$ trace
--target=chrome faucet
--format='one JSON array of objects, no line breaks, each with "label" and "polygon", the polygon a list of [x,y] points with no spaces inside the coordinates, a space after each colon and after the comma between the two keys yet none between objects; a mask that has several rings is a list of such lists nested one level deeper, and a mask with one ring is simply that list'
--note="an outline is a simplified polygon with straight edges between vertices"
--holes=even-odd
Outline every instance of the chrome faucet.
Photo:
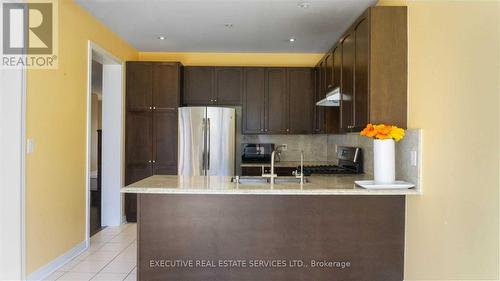
[{"label": "chrome faucet", "polygon": [[294,173],[295,177],[299,179],[301,184],[304,184],[304,176],[303,172],[304,158],[304,153],[302,150],[300,156],[301,157],[300,164],[300,171],[296,170]]},{"label": "chrome faucet", "polygon": [[276,177],[277,179],[277,174],[275,174],[275,166],[274,168],[275,160],[275,156],[276,150],[274,150],[271,155],[271,162],[270,173],[267,174],[265,173],[262,174],[262,177],[266,178],[270,178],[270,183],[273,184],[274,184],[275,180]]}]

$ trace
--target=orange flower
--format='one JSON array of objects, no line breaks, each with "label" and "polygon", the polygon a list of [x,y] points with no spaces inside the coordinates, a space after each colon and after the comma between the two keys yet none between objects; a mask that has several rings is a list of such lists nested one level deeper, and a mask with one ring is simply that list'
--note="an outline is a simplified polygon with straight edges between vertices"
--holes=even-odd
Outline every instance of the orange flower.
[{"label": "orange flower", "polygon": [[368,124],[365,129],[362,130],[360,134],[363,136],[372,137],[376,136],[377,132],[372,124]]},{"label": "orange flower", "polygon": [[382,124],[375,125],[371,124],[368,124],[365,129],[361,131],[360,135],[372,138],[384,140],[387,139],[393,139],[397,141],[401,140],[404,136],[405,134],[404,130],[395,126],[388,125]]}]

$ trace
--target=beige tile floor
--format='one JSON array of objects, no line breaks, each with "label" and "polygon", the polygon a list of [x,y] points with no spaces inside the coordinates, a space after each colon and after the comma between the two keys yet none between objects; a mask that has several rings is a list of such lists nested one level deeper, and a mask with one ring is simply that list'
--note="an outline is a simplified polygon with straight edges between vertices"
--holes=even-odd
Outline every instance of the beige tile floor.
[{"label": "beige tile floor", "polygon": [[103,280],[108,281],[136,280],[136,251],[137,247],[136,236],[136,224],[125,224],[119,227],[108,227],[91,237],[90,247],[84,252],[67,263],[45,279],[43,280],[74,281]]}]

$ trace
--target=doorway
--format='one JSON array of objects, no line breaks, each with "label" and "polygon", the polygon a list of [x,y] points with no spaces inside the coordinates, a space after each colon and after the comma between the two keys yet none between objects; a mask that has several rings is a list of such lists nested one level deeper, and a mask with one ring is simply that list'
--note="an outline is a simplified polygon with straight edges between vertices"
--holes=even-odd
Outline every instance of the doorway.
[{"label": "doorway", "polygon": [[89,41],[88,50],[88,84],[87,107],[87,166],[86,177],[87,203],[86,207],[87,225],[85,234],[88,242],[90,237],[106,226],[119,226],[123,221],[123,197],[120,190],[123,185],[123,149],[124,145],[123,134],[124,123],[123,118],[124,93],[123,88],[124,83],[123,62],[96,44]]},{"label": "doorway", "polygon": [[91,154],[90,173],[90,230],[89,235],[92,236],[101,230],[103,227],[101,218],[102,214],[102,210],[101,206],[102,202],[102,125],[102,75],[103,65],[95,60],[92,60],[91,99],[91,131],[90,135],[91,139],[91,147],[90,152]]}]

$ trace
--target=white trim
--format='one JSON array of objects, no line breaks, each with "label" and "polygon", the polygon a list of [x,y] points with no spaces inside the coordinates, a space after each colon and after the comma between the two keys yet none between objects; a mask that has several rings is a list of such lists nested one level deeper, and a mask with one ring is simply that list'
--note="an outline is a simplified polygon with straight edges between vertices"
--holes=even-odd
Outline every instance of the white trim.
[{"label": "white trim", "polygon": [[[86,145],[86,201],[86,221],[85,236],[87,240],[89,239],[90,223],[90,179],[91,173],[90,169],[91,153],[91,106],[92,84],[92,61],[93,59],[103,64],[103,77],[104,79],[104,68],[107,66],[119,67],[120,75],[120,94],[121,104],[124,104],[124,62],[97,44],[89,40],[88,42],[87,67],[87,104]],[[121,223],[121,212],[123,203],[119,200],[118,205],[120,216],[117,222],[109,224],[105,219],[105,216],[102,217],[102,225],[119,225]],[[120,165],[119,170],[119,182],[120,188],[123,184],[123,169],[121,161],[124,154],[120,153],[118,158],[120,161],[116,164]],[[121,124],[120,133],[120,148],[123,148],[123,137],[124,125],[121,117],[119,123]],[[119,114],[123,117],[123,106],[120,105]],[[104,127],[104,101],[103,104],[103,122]],[[104,147],[104,133],[103,135],[103,149]],[[122,196],[118,189],[118,196]],[[103,166],[104,164],[104,152],[103,154]],[[103,168],[103,179],[104,177],[104,166]]]},{"label": "white trim", "polygon": [[27,258],[26,233],[26,139],[27,141],[26,132],[26,125],[27,115],[26,111],[27,95],[27,72],[26,68],[23,68],[22,78],[21,115],[21,180],[21,275],[23,279],[26,279],[27,274],[26,263]]},{"label": "white trim", "polygon": [[90,164],[91,158],[90,154],[91,148],[91,108],[92,78],[92,45],[91,41],[88,42],[87,69],[87,84],[86,107],[86,152],[85,175],[85,206],[86,224],[84,238],[89,241],[90,235],[89,236],[90,229],[90,170]]},{"label": "white trim", "polygon": [[88,239],[78,244],[74,247],[62,255],[48,263],[32,273],[27,278],[28,281],[33,280],[42,280],[73,259],[79,255],[83,252],[88,248]]}]

